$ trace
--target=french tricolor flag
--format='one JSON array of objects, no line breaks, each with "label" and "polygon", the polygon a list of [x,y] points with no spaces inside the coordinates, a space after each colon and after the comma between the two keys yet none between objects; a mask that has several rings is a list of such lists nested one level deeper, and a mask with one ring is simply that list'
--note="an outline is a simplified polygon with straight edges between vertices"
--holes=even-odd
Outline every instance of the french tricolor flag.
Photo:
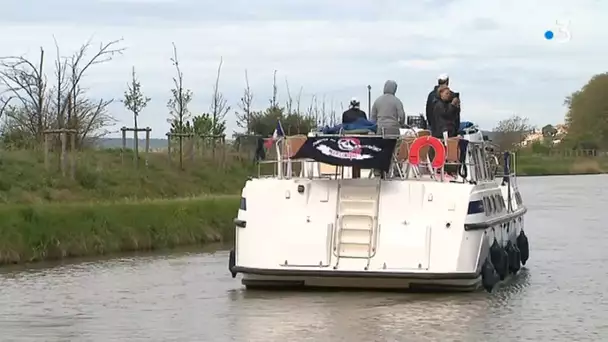
[{"label": "french tricolor flag", "polygon": [[264,144],[267,149],[271,148],[273,143],[279,140],[284,137],[284,133],[280,120],[279,120],[271,138],[269,138],[265,139],[265,143]]}]

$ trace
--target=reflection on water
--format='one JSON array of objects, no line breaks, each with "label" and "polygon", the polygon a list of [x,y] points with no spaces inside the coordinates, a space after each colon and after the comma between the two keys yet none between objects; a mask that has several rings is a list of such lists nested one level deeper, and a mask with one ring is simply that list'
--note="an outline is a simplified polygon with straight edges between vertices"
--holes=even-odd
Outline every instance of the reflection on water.
[{"label": "reflection on water", "polygon": [[87,260],[50,267],[41,264],[31,268],[16,267],[4,269],[0,276],[0,341],[329,341],[599,341],[608,339],[608,302],[603,295],[608,289],[608,271],[604,263],[607,259],[608,231],[602,223],[603,212],[608,206],[608,177],[604,176],[524,178],[519,181],[524,198],[530,209],[526,219],[531,245],[531,259],[521,273],[491,294],[482,292],[465,294],[418,294],[339,292],[270,292],[242,290],[239,281],[231,278],[227,270],[227,254],[191,252],[168,255],[150,255],[101,260]]}]

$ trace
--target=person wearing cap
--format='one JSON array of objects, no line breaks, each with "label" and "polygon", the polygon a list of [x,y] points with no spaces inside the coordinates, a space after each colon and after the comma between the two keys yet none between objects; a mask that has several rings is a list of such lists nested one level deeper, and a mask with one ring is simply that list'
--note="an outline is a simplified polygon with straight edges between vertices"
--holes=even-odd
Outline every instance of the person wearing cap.
[{"label": "person wearing cap", "polygon": [[431,116],[433,119],[433,126],[431,126],[431,130],[432,136],[443,140],[443,133],[447,131],[448,137],[454,137],[458,135],[458,131],[460,124],[460,105],[459,98],[455,97],[454,94],[446,84],[443,84],[438,87],[438,96],[437,100],[433,102]]},{"label": "person wearing cap", "polygon": [[438,91],[441,86],[449,86],[449,76],[446,74],[441,74],[438,78],[437,85],[433,89],[428,95],[426,105],[426,117],[428,128],[432,130],[432,127],[434,123],[433,113],[434,103],[438,101],[440,98]]},{"label": "person wearing cap", "polygon": [[344,112],[342,116],[342,124],[348,124],[353,123],[360,119],[364,119],[367,120],[367,116],[365,112],[360,109],[360,103],[357,99],[353,97],[350,102],[349,109]]},{"label": "person wearing cap", "polygon": [[370,115],[370,121],[376,122],[377,126],[377,133],[391,135],[400,135],[400,128],[405,127],[405,122],[406,118],[403,104],[400,99],[396,97],[397,83],[392,80],[387,80],[384,85],[383,94],[374,101]]},{"label": "person wearing cap", "polygon": [[[350,124],[354,123],[359,120],[364,119],[362,120],[367,120],[366,113],[360,109],[360,102],[354,97],[350,100],[349,109],[344,112],[342,116],[342,124]],[[352,166],[352,178],[361,178],[361,168],[358,166]]]}]

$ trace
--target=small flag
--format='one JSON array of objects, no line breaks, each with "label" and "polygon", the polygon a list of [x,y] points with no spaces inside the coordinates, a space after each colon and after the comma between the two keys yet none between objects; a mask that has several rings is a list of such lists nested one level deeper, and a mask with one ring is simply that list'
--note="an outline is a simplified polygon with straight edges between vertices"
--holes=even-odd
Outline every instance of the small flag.
[{"label": "small flag", "polygon": [[284,137],[284,132],[281,124],[279,120],[271,138],[269,138],[265,139],[265,141],[264,145],[267,149],[271,148],[273,143]]}]

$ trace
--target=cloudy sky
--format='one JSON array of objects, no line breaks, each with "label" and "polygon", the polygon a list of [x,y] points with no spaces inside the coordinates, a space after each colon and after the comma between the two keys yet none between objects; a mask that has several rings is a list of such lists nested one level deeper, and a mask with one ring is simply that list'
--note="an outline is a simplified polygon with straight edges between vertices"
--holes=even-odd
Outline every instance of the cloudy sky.
[{"label": "cloudy sky", "polygon": [[[608,22],[608,2],[596,0],[336,0],[86,0],[2,0],[0,55],[26,55],[36,59],[40,46],[54,53],[53,35],[58,40],[62,54],[68,55],[91,37],[97,43],[123,38],[124,54],[108,63],[91,68],[84,82],[95,96],[121,99],[133,65],[139,75],[144,91],[152,100],[140,119],[141,124],[151,126],[157,138],[166,132],[167,103],[174,71],[171,63],[172,41],[176,44],[187,87],[195,93],[190,109],[194,114],[208,111],[216,70],[221,57],[224,64],[220,87],[235,110],[244,85],[244,72],[247,68],[256,108],[263,109],[271,95],[273,70],[278,70],[279,100],[286,100],[285,79],[294,95],[302,88],[302,106],[307,106],[314,94],[338,110],[353,96],[359,97],[367,109],[367,84],[372,86],[373,99],[379,95],[385,79],[395,79],[399,85],[398,94],[409,113],[422,112],[427,95],[440,73],[449,73],[453,90],[461,92],[464,119],[473,120],[489,130],[499,120],[513,114],[527,117],[536,125],[561,122],[565,113],[562,103],[565,96],[584,85],[592,75],[608,71]],[[110,107],[122,126],[132,119],[119,102]],[[568,23],[571,38],[567,41],[557,26]],[[228,118],[229,132],[237,128],[232,110]],[[545,40],[544,32],[549,29],[557,32],[554,40]]]}]

